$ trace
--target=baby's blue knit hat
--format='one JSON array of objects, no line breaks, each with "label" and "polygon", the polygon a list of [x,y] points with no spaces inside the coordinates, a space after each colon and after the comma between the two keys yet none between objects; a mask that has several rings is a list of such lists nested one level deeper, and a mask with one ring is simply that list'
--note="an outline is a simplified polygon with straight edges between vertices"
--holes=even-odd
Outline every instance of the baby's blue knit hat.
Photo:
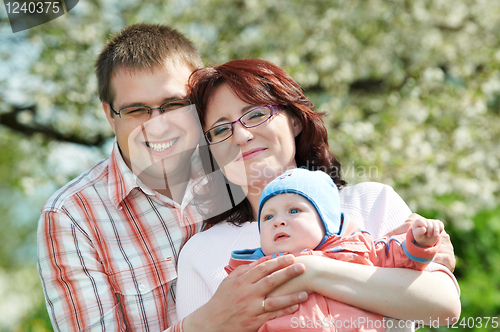
[{"label": "baby's blue knit hat", "polygon": [[337,187],[332,180],[329,175],[322,171],[312,171],[301,168],[295,168],[284,173],[280,176],[276,178],[267,185],[261,195],[259,203],[259,210],[258,214],[259,230],[260,232],[260,219],[262,207],[267,200],[274,196],[285,193],[293,193],[301,195],[310,201],[317,211],[319,216],[323,223],[325,231],[325,237],[317,247],[321,246],[329,236],[340,233],[341,219],[341,213],[339,192]]}]

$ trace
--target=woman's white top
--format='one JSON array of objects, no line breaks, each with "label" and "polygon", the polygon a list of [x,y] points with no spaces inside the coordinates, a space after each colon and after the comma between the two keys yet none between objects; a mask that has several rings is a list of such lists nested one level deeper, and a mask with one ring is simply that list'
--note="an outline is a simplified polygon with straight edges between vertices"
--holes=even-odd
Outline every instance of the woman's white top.
[{"label": "woman's white top", "polygon": [[[247,222],[239,227],[229,223],[220,223],[203,232],[194,235],[186,244],[181,251],[178,263],[178,275],[176,297],[176,306],[178,319],[182,319],[206,303],[213,295],[222,281],[227,275],[224,268],[229,262],[231,252],[235,250],[260,247],[260,239],[257,222]],[[403,223],[412,212],[400,196],[388,185],[372,182],[365,182],[352,186],[346,187],[340,190],[341,209],[363,229],[369,231],[374,239],[379,238]],[[455,283],[458,290],[458,284],[454,276],[445,266],[435,263],[430,263],[426,271],[440,270],[448,273]]]}]

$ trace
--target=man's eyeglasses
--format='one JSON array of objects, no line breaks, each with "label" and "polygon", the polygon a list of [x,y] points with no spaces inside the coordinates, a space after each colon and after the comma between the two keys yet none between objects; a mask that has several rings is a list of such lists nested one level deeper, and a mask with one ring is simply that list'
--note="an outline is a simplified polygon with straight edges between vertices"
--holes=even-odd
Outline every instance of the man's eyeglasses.
[{"label": "man's eyeglasses", "polygon": [[117,113],[110,104],[111,110],[122,119],[125,121],[145,121],[149,119],[154,109],[159,109],[161,114],[178,110],[180,115],[191,111],[191,107],[186,107],[192,105],[191,100],[187,99],[179,99],[175,100],[169,101],[156,108],[151,108],[147,106],[134,106],[122,108]]},{"label": "man's eyeglasses", "polygon": [[224,141],[233,135],[234,129],[234,123],[239,122],[246,128],[250,128],[258,126],[265,122],[274,115],[284,109],[284,107],[280,105],[266,105],[254,108],[244,114],[238,119],[236,121],[220,124],[210,129],[204,133],[206,140],[209,144],[216,144]]}]

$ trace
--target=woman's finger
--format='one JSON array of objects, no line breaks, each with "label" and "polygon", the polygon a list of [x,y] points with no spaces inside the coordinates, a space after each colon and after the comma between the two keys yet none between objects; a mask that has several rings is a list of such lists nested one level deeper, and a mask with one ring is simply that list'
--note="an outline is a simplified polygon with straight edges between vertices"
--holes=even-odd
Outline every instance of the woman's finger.
[{"label": "woman's finger", "polygon": [[440,234],[441,238],[441,246],[438,253],[434,258],[434,262],[439,263],[445,266],[453,273],[456,263],[456,259],[455,259],[453,246],[448,235],[444,229]]},{"label": "woman's finger", "polygon": [[270,320],[290,314],[291,314],[298,310],[299,304],[304,302],[308,299],[308,295],[305,291],[293,294],[265,299],[261,306],[262,313],[258,318],[263,320],[262,324]]},{"label": "woman's finger", "polygon": [[[245,277],[248,282],[252,283],[256,283],[263,280],[265,277],[269,277],[275,272],[286,268],[292,265],[294,261],[294,255],[285,255],[261,263],[257,265],[253,266],[245,273]],[[270,283],[275,282],[275,278],[270,278],[265,282]],[[294,276],[299,275],[295,274]]]},{"label": "woman's finger", "polygon": [[255,283],[256,289],[254,290],[260,294],[266,295],[268,294],[281,285],[293,278],[301,274],[305,271],[305,266],[302,264],[295,264],[279,270],[278,270],[269,275],[265,276],[260,280]]},{"label": "woman's finger", "polygon": [[236,278],[248,272],[252,267],[251,265],[247,264],[243,265],[241,265],[236,268],[231,272],[227,278]]}]

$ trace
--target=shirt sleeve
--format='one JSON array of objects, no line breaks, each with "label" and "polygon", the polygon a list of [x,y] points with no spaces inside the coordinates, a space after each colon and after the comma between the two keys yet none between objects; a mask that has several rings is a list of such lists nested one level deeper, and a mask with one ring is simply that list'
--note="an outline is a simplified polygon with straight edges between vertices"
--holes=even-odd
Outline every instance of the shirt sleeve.
[{"label": "shirt sleeve", "polygon": [[204,237],[200,236],[195,236],[189,240],[182,249],[179,257],[177,275],[178,275],[176,293],[176,304],[177,318],[181,320],[209,301],[213,294],[205,281],[204,271],[199,271],[198,268],[204,269],[205,264],[200,259],[200,255],[197,255],[198,248],[207,248],[199,241],[203,241]]},{"label": "shirt sleeve", "polygon": [[412,213],[409,207],[399,195],[390,186],[379,183],[371,182],[365,182],[352,186],[343,188],[340,192],[342,212],[346,213],[363,229],[369,231],[374,239],[380,238],[390,231],[401,225],[408,217]]},{"label": "shirt sleeve", "polygon": [[224,268],[227,264],[231,256],[231,251],[249,248],[255,248],[259,246],[260,240],[257,223],[245,223],[240,226],[236,226],[229,223],[220,223],[207,230],[196,234],[191,238],[181,250],[178,262],[178,275],[176,295],[176,299],[177,315],[178,319],[184,318],[209,301],[227,274]]},{"label": "shirt sleeve", "polygon": [[406,268],[423,271],[432,260],[440,248],[441,242],[439,236],[437,242],[434,246],[426,247],[420,247],[414,240],[414,239],[411,227],[406,234],[380,239],[375,242],[375,250],[377,258],[377,266],[382,267]]},{"label": "shirt sleeve", "polygon": [[87,234],[72,221],[72,217],[64,211],[44,211],[39,220],[37,244],[38,254],[37,267],[44,291],[48,312],[55,331],[79,331],[83,330],[94,331],[117,331],[126,329],[125,322],[118,304],[115,300],[109,280],[100,261],[99,256]]}]

